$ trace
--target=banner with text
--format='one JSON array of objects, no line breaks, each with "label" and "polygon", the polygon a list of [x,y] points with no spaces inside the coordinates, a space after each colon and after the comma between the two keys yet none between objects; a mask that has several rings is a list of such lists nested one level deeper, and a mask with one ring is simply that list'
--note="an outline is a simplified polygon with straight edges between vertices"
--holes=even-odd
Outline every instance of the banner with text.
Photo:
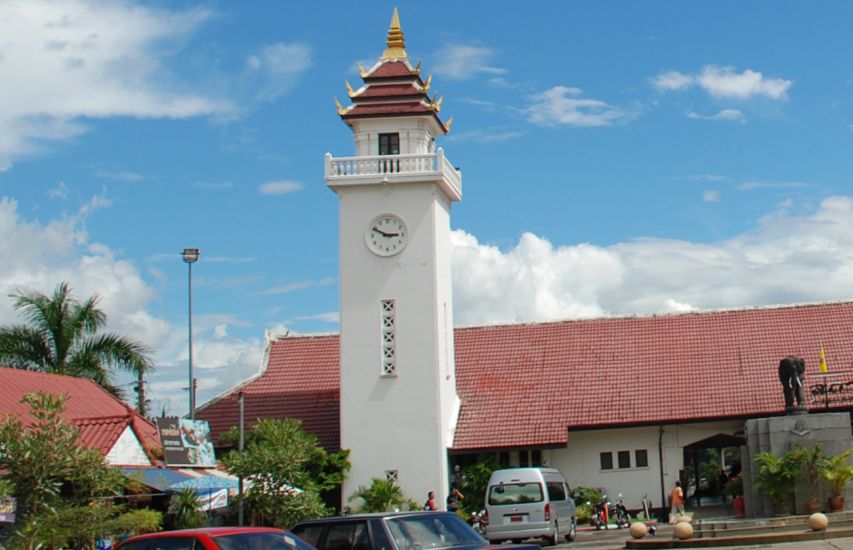
[{"label": "banner with text", "polygon": [[164,450],[164,458],[168,466],[211,467],[215,467],[215,458],[213,445],[210,439],[210,429],[207,421],[202,421],[176,417],[161,417],[156,419],[161,442]]}]

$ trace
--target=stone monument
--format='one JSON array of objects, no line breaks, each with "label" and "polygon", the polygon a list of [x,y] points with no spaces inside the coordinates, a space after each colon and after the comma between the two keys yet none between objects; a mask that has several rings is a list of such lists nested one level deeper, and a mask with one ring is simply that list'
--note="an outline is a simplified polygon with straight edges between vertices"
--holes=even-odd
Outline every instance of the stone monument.
[{"label": "stone monument", "polygon": [[[741,448],[746,517],[768,517],[774,513],[770,501],[753,489],[754,469],[753,457],[758,453],[768,451],[776,456],[780,456],[801,444],[808,447],[818,444],[827,455],[834,455],[853,448],[853,437],[850,414],[846,412],[831,412],[809,413],[805,407],[803,375],[805,371],[805,363],[801,357],[789,356],[781,360],[779,366],[779,377],[783,387],[786,415],[780,416],[747,420],[745,425],[746,445]],[[804,514],[805,495],[797,487],[791,509],[793,513]],[[826,487],[821,487],[818,497],[824,504],[829,495]],[[844,496],[849,500],[853,494],[849,487]]]}]

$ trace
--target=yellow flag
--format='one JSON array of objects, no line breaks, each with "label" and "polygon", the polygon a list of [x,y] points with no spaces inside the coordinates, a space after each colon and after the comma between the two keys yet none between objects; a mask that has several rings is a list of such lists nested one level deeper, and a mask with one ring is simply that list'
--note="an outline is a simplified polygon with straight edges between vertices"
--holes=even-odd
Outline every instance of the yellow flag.
[{"label": "yellow flag", "polygon": [[824,349],[821,343],[819,354],[820,359],[819,368],[820,373],[825,374],[828,372],[828,368],[825,355]]}]

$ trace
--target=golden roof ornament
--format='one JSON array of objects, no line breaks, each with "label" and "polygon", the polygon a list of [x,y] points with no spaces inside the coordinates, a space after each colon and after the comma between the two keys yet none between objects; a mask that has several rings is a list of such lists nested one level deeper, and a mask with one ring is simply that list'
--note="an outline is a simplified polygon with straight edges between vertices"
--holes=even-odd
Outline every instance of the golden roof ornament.
[{"label": "golden roof ornament", "polygon": [[409,59],[405,50],[405,44],[404,35],[400,25],[397,8],[395,7],[393,13],[391,23],[388,31],[386,43],[387,47],[381,58],[381,61],[396,59]]},{"label": "golden roof ornament", "polygon": [[428,75],[428,76],[425,82],[422,86],[419,86],[419,91],[422,93],[427,93],[430,87],[431,79],[431,75]]},{"label": "golden roof ornament", "polygon": [[334,99],[335,104],[337,108],[338,115],[342,115],[346,113],[347,109],[344,108],[336,97]]},{"label": "golden roof ornament", "polygon": [[349,97],[352,98],[356,95],[350,83],[345,78],[345,83]]}]

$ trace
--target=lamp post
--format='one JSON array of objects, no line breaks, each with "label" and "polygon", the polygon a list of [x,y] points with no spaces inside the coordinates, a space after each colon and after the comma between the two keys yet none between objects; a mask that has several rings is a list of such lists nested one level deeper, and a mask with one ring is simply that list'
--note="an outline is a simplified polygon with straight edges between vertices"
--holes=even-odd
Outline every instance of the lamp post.
[{"label": "lamp post", "polygon": [[182,259],[188,266],[188,351],[189,399],[189,418],[194,421],[195,397],[195,381],[193,373],[192,325],[192,264],[198,261],[200,252],[198,248],[185,248],[182,253]]},{"label": "lamp post", "polygon": [[[239,430],[238,451],[242,454],[244,447],[244,392],[240,391],[238,395],[239,405]],[[238,526],[242,527],[244,523],[244,488],[243,477],[242,474],[238,477]]]}]

